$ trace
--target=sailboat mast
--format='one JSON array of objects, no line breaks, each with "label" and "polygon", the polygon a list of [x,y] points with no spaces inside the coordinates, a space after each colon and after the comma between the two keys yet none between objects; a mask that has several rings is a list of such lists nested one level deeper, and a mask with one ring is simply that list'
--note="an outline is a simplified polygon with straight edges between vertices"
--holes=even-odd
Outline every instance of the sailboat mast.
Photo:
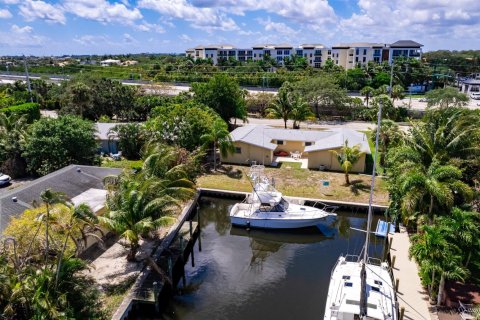
[{"label": "sailboat mast", "polygon": [[379,109],[378,113],[377,126],[375,146],[375,151],[373,164],[371,185],[369,199],[367,226],[366,239],[364,247],[364,255],[363,260],[366,264],[368,257],[368,251],[370,235],[371,226],[372,218],[372,211],[373,197],[375,184],[376,168],[378,153],[379,147],[378,149],[379,139],[380,127],[381,123],[382,105],[383,103],[381,99],[379,99]]}]

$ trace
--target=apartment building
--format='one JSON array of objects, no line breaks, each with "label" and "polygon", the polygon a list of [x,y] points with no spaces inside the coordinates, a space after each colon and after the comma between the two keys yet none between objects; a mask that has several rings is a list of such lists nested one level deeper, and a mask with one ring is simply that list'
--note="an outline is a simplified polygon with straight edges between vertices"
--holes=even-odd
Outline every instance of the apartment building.
[{"label": "apartment building", "polygon": [[423,45],[411,40],[400,40],[391,44],[359,42],[357,43],[342,43],[334,45],[330,48],[320,44],[303,44],[297,47],[287,44],[264,44],[256,45],[250,48],[241,49],[230,45],[218,45],[200,46],[186,50],[186,55],[195,59],[211,59],[215,65],[222,59],[234,58],[239,61],[256,61],[264,59],[267,56],[277,61],[278,65],[283,65],[286,57],[290,57],[294,55],[304,57],[311,67],[318,68],[324,66],[327,60],[331,59],[333,63],[346,69],[351,69],[359,65],[364,65],[371,61],[379,63],[386,61],[390,63],[396,58],[400,56],[420,59],[422,52],[421,48]]}]

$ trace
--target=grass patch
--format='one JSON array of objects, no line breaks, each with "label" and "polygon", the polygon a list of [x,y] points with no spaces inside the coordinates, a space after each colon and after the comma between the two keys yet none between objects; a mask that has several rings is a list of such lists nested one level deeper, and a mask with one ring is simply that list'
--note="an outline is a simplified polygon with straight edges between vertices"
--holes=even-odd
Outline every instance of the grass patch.
[{"label": "grass patch", "polygon": [[280,164],[280,168],[284,168],[289,169],[289,168],[300,169],[302,163],[298,162],[281,162]]},{"label": "grass patch", "polygon": [[[369,188],[371,181],[371,177],[367,175],[350,174],[351,185],[345,185],[345,178],[343,173],[334,172],[316,171],[305,169],[280,167],[282,168],[266,168],[265,171],[266,176],[274,179],[276,188],[287,196],[293,196],[322,199],[367,203],[369,196]],[[229,172],[242,172],[242,174],[232,177],[221,171],[204,175],[198,178],[197,183],[198,187],[236,191],[250,192],[252,188],[250,181],[248,177],[249,168],[245,166],[233,166],[227,166]],[[389,201],[386,181],[381,178],[377,178],[376,183],[374,199],[375,203],[386,205]],[[330,186],[326,187],[322,186],[322,180],[328,180]]]},{"label": "grass patch", "polygon": [[110,319],[118,308],[131,287],[135,281],[138,275],[132,275],[126,279],[121,283],[104,287],[104,291],[102,295],[102,305],[108,319]]},{"label": "grass patch", "polygon": [[141,160],[128,160],[124,159],[117,161],[107,159],[103,159],[102,162],[101,166],[104,167],[116,168],[131,169],[141,169],[143,165],[143,161]]}]

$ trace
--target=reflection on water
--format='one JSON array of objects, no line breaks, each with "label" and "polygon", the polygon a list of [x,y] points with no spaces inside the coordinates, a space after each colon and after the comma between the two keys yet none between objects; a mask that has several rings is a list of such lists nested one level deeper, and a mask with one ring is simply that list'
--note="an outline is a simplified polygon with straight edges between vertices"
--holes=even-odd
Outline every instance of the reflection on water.
[{"label": "reflection on water", "polygon": [[[364,242],[364,233],[351,230],[352,228],[366,229],[366,216],[360,214],[340,213],[333,226],[334,230],[333,235],[326,237],[315,228],[290,231],[245,230],[231,227],[228,212],[235,201],[203,197],[200,210],[202,231],[202,253],[196,247],[194,269],[189,262],[186,267],[187,287],[182,289],[182,294],[174,297],[168,309],[162,316],[162,319],[195,320],[226,319],[230,320],[251,319],[322,319],[330,274],[338,256],[342,253],[358,254]],[[383,248],[382,239],[371,238],[371,254],[380,258]],[[371,226],[376,227],[376,218]]]}]

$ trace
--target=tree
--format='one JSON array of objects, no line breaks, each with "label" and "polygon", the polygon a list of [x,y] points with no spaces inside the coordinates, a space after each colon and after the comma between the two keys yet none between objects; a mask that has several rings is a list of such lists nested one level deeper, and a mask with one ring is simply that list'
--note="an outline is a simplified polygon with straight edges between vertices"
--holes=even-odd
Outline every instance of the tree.
[{"label": "tree", "polygon": [[212,127],[215,120],[221,118],[213,110],[204,105],[194,101],[189,101],[182,103],[166,103],[158,106],[152,110],[150,118],[147,122],[146,126],[150,136],[152,136],[155,141],[178,146],[193,151],[204,142],[199,138],[203,135],[208,133]]},{"label": "tree", "polygon": [[216,160],[217,146],[222,156],[225,157],[230,153],[234,153],[235,149],[234,145],[231,139],[230,133],[228,131],[227,126],[223,120],[217,119],[214,123],[209,133],[202,136],[201,139],[204,143],[206,145],[213,143],[213,153],[214,167],[214,171],[216,171]]},{"label": "tree", "polygon": [[53,205],[61,203],[65,203],[65,197],[63,193],[55,192],[50,189],[45,189],[40,195],[41,200],[45,204],[46,208],[46,213],[45,222],[46,226],[45,231],[45,239],[46,243],[45,248],[45,267],[47,267],[48,262],[48,258],[50,254],[49,241],[49,234],[50,214],[50,210]]},{"label": "tree", "polygon": [[246,118],[245,99],[245,94],[236,81],[225,74],[217,74],[206,83],[196,83],[192,84],[192,89],[194,93],[194,99],[199,102],[215,110],[225,122],[229,123],[231,119],[241,116],[243,120]]},{"label": "tree", "polygon": [[91,165],[94,161],[97,150],[97,143],[95,140],[95,131],[94,124],[73,116],[64,116],[56,119],[48,118],[42,118],[30,126],[28,132],[28,137],[24,146],[23,156],[27,162],[27,167],[30,172],[37,174],[44,175],[73,163],[87,165]]},{"label": "tree", "polygon": [[287,122],[291,115],[293,107],[293,100],[295,99],[292,87],[289,82],[285,82],[279,90],[277,96],[268,109],[266,110],[269,117],[276,118],[283,118],[285,130],[287,127]]},{"label": "tree", "polygon": [[397,84],[398,85],[394,85],[391,89],[392,92],[391,93],[392,103],[394,103],[394,101],[398,99],[399,100],[404,98],[405,96],[404,92],[405,90],[402,86]]},{"label": "tree", "polygon": [[4,113],[0,112],[0,160],[2,163],[1,169],[14,177],[17,177],[25,175],[26,164],[25,160],[22,156],[23,146],[26,141],[28,124],[26,115],[20,115],[13,113],[8,116]]},{"label": "tree", "polygon": [[401,115],[400,108],[396,107],[387,95],[382,94],[374,97],[371,104],[370,111],[369,116],[370,114],[370,120],[374,122],[377,117],[379,108],[380,100],[382,103],[382,119],[389,119],[397,121],[401,119]]},{"label": "tree", "polygon": [[471,199],[473,194],[469,186],[461,181],[462,173],[459,169],[451,165],[441,165],[438,161],[434,161],[428,168],[424,167],[412,158],[410,163],[405,163],[399,168],[404,171],[399,178],[400,191],[404,195],[402,201],[402,206],[405,213],[420,212],[427,211],[430,224],[433,224],[434,214],[434,208],[437,212],[443,209],[451,209],[455,202],[455,198],[462,197],[467,200]]},{"label": "tree", "polygon": [[122,156],[130,160],[137,160],[141,158],[140,153],[143,146],[145,142],[145,132],[144,125],[139,123],[129,123],[125,124],[119,124],[110,129],[109,134],[108,132],[109,139],[118,138],[118,142],[119,148],[122,152]]},{"label": "tree", "polygon": [[262,92],[258,93],[248,94],[246,97],[246,107],[248,112],[258,112],[263,117],[266,115],[266,111],[270,106],[275,97],[272,93],[265,92]]},{"label": "tree", "polygon": [[[380,164],[383,168],[385,165],[385,158],[390,147],[398,145],[401,141],[402,135],[398,125],[394,121],[387,119],[381,121],[379,137],[379,145],[381,149],[380,152]],[[377,129],[376,127],[372,132],[372,137],[376,133]]]},{"label": "tree", "polygon": [[325,111],[332,110],[336,112],[345,108],[345,103],[347,100],[346,90],[341,88],[338,84],[338,81],[335,77],[326,75],[315,77],[309,77],[306,79],[295,83],[294,88],[298,93],[302,97],[314,108],[317,118],[320,118],[320,110],[324,109]]},{"label": "tree", "polygon": [[369,104],[369,99],[373,96],[374,90],[373,88],[369,86],[365,86],[360,90],[360,94],[365,97],[366,105],[368,108]]},{"label": "tree", "polygon": [[428,101],[427,106],[429,108],[436,106],[441,108],[456,107],[460,107],[464,106],[468,103],[469,99],[467,95],[463,93],[458,92],[458,90],[451,87],[447,87],[449,88],[437,89],[427,92],[426,97]]},{"label": "tree", "polygon": [[291,116],[292,120],[294,121],[293,124],[293,128],[295,129],[299,129],[300,127],[300,122],[306,120],[310,117],[314,116],[309,105],[305,102],[299,97],[295,96],[292,107]]},{"label": "tree", "polygon": [[348,140],[346,140],[343,147],[341,149],[339,153],[337,150],[329,150],[334,154],[338,161],[345,174],[345,183],[350,186],[349,173],[353,167],[358,161],[365,152],[360,151],[360,145],[355,145],[352,147],[348,147]]}]

